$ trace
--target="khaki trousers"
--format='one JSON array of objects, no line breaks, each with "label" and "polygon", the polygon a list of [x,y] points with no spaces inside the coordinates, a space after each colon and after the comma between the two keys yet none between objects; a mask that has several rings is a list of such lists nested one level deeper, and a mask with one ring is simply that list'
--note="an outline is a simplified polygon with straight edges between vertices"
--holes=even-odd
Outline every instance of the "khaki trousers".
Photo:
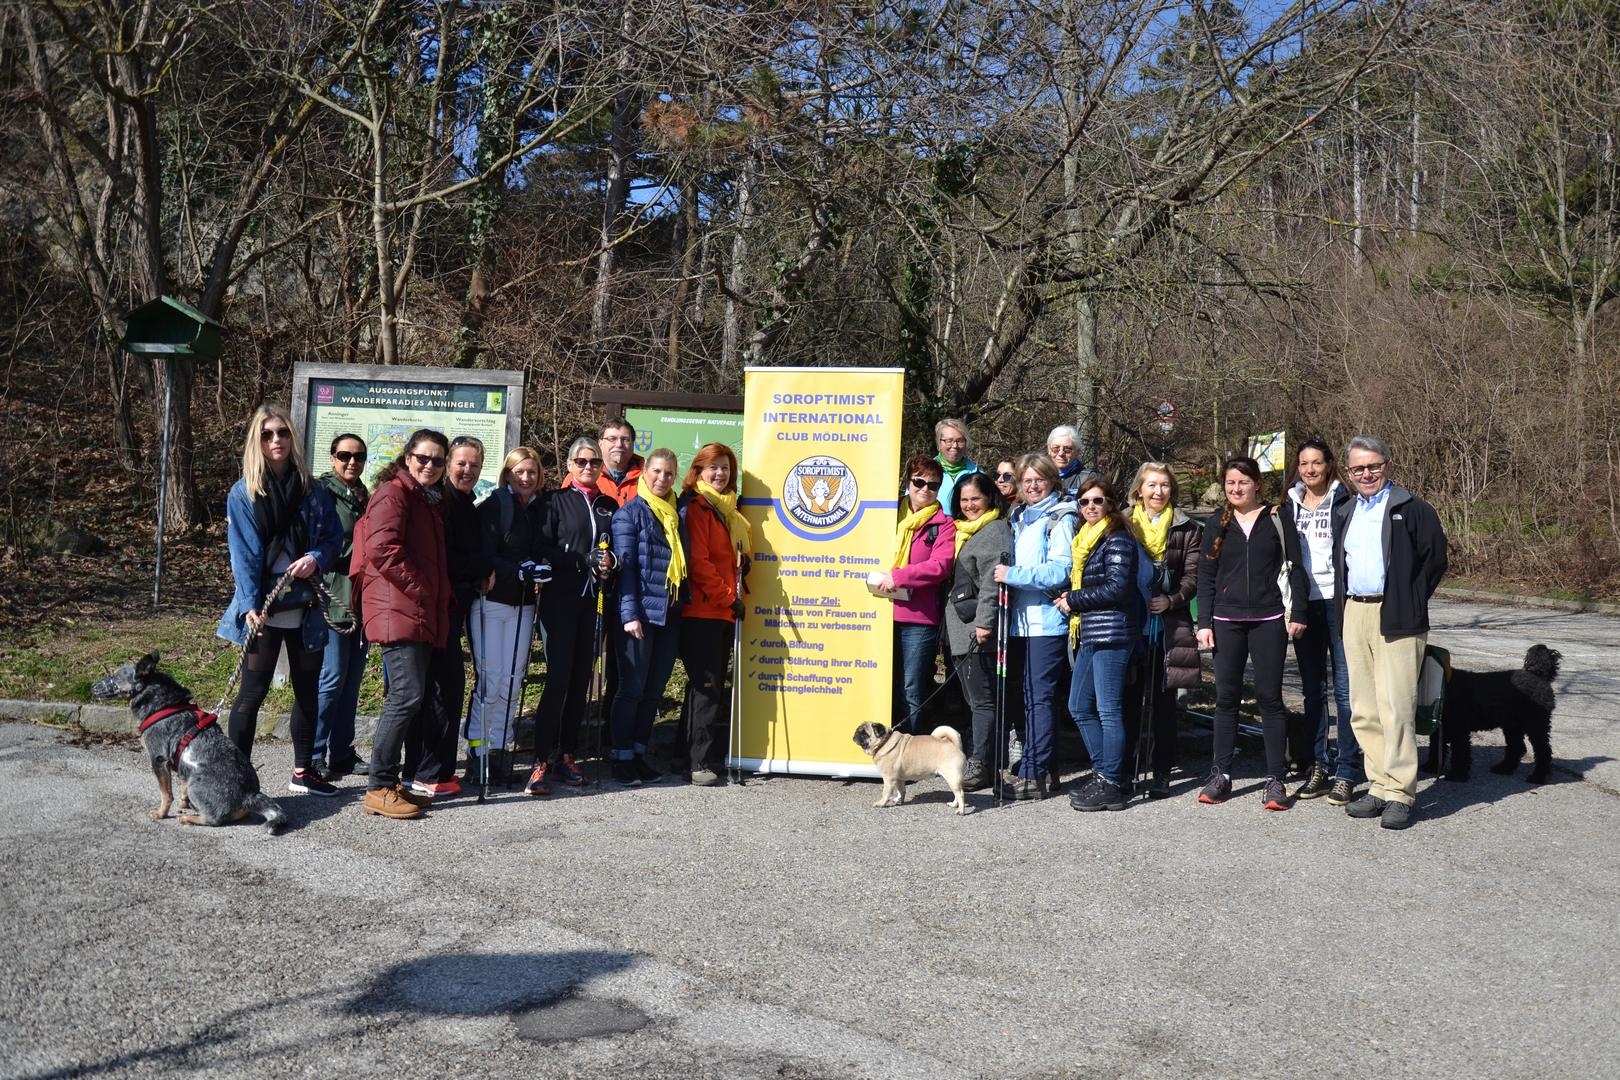
[{"label": "khaki trousers", "polygon": [[1364,754],[1370,794],[1380,799],[1412,805],[1416,800],[1419,756],[1415,726],[1416,694],[1419,674],[1426,647],[1426,633],[1386,640],[1380,631],[1381,602],[1363,603],[1347,599],[1344,606],[1343,635],[1349,679],[1352,728]]}]

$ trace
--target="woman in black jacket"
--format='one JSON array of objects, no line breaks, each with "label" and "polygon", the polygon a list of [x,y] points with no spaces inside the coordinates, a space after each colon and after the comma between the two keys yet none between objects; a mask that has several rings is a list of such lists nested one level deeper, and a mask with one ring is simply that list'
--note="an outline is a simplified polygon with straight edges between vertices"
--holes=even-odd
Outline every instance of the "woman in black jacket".
[{"label": "woman in black jacket", "polygon": [[[1281,507],[1259,502],[1261,472],[1252,457],[1232,457],[1222,470],[1227,503],[1218,520],[1206,529],[1199,567],[1197,643],[1200,649],[1214,651],[1217,701],[1214,724],[1214,763],[1198,800],[1209,805],[1224,802],[1231,793],[1230,770],[1246,661],[1253,659],[1255,688],[1262,719],[1268,774],[1263,797],[1266,810],[1287,810],[1291,804],[1283,785],[1287,717],[1280,692],[1286,643],[1304,632],[1309,583],[1304,571],[1292,510],[1285,500]],[[1286,606],[1279,578],[1286,563],[1289,594]]]},{"label": "woman in black jacket", "polygon": [[1068,705],[1094,763],[1093,779],[1070,797],[1071,807],[1080,811],[1123,810],[1127,800],[1122,769],[1125,744],[1123,702],[1128,664],[1137,647],[1146,607],[1136,580],[1140,550],[1109,481],[1096,474],[1082,481],[1078,495],[1081,523],[1074,540],[1071,590],[1056,599],[1056,606],[1071,617],[1070,642],[1077,645]]},{"label": "woman in black jacket", "polygon": [[489,781],[500,783],[509,779],[514,714],[533,638],[536,601],[532,577],[523,567],[534,558],[544,508],[541,487],[543,474],[538,453],[526,445],[510,450],[503,461],[496,489],[477,507],[482,543],[480,568],[490,576],[482,595],[471,603],[468,632],[478,671],[475,695],[469,708],[467,783],[480,783],[486,754]]},{"label": "woman in black jacket", "polygon": [[604,464],[598,440],[583,436],[572,443],[567,454],[568,479],[563,487],[545,495],[537,553],[552,565],[552,579],[542,592],[538,613],[546,635],[547,681],[537,709],[535,764],[524,791],[533,796],[550,795],[549,780],[577,787],[585,781],[575,762],[594,660],[603,650],[601,629],[612,613],[599,606],[599,593],[607,589],[616,564],[611,549],[611,522],[619,504],[597,487]]}]

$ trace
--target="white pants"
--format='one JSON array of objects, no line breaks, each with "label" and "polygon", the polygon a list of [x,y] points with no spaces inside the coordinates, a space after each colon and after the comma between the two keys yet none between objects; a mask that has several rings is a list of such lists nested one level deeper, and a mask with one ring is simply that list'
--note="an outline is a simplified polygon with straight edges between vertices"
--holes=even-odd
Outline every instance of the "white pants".
[{"label": "white pants", "polygon": [[511,748],[511,730],[536,610],[533,605],[518,607],[490,601],[480,597],[473,602],[469,622],[469,637],[477,671],[477,678],[469,712],[467,739],[470,751],[480,757],[486,748],[503,751]]}]

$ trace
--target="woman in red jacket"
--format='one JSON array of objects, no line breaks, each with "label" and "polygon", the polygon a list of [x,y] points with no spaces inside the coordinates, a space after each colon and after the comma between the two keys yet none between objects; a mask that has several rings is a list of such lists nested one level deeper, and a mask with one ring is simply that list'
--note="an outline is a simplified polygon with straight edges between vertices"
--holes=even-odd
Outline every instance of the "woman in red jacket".
[{"label": "woman in red jacket", "polygon": [[407,451],[379,473],[367,510],[355,527],[351,573],[367,640],[380,645],[387,682],[387,695],[375,730],[364,813],[395,818],[414,818],[432,798],[413,794],[399,787],[400,753],[425,704],[436,707],[427,694],[428,668],[433,649],[446,649],[451,621],[452,595],[447,566],[444,526],[440,508],[449,444],[444,434],[423,428],[410,435]]},{"label": "woman in red jacket", "polygon": [[703,786],[716,785],[725,764],[729,718],[727,671],[735,621],[742,614],[741,581],[751,555],[751,528],[738,509],[738,470],[734,452],[722,443],[711,443],[698,450],[685,476],[678,509],[688,535],[690,602],[683,608],[679,653],[689,678],[675,758],[689,757],[692,783]]}]

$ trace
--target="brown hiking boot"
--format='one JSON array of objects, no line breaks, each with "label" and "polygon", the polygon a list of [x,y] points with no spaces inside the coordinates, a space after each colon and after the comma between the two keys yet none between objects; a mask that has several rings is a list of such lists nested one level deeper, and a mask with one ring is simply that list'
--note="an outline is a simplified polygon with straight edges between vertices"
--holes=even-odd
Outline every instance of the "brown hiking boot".
[{"label": "brown hiking boot", "polygon": [[378,788],[367,791],[362,806],[362,813],[400,819],[415,818],[421,816],[421,809],[401,796],[397,788]]}]

